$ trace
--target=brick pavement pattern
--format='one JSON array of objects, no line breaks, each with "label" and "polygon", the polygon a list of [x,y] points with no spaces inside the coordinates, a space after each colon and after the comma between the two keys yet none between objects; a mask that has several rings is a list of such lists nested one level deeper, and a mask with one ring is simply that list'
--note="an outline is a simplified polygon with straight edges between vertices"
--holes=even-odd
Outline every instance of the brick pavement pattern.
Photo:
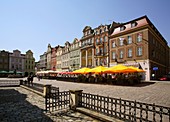
[{"label": "brick pavement pattern", "polygon": [[81,83],[69,82],[63,81],[51,80],[45,79],[41,79],[39,82],[36,77],[35,79],[34,77],[34,82],[44,84],[51,84],[54,86],[59,87],[61,91],[68,90],[76,90],[74,89],[82,90],[87,93],[95,94],[112,97],[116,98],[120,98],[130,100],[136,100],[140,102],[151,103],[151,104],[154,103],[158,105],[160,105],[170,107],[170,81],[164,81],[166,82],[158,81],[151,81],[145,82],[142,84],[137,85],[133,86],[128,86],[110,85],[95,84]]},{"label": "brick pavement pattern", "polygon": [[[70,121],[75,122],[98,122],[98,120],[95,120],[89,117],[82,114],[69,111],[65,113],[53,114],[48,114],[44,113],[43,108],[44,110],[44,98],[27,90],[20,87],[12,87],[14,88],[8,87],[0,87],[0,121],[5,122],[14,121],[12,122],[18,121],[16,122],[23,121],[47,121],[66,122]],[[60,88],[60,91],[69,90],[73,90],[80,89],[87,93],[97,94],[105,96],[108,96],[116,98],[120,98],[130,100],[136,100],[141,102],[150,103],[156,103],[154,104],[170,107],[170,83],[169,81],[165,82],[154,82],[146,83],[134,86],[129,86],[107,85],[93,84],[81,83],[67,82],[54,80],[42,79],[39,82],[36,77],[35,79],[34,77],[34,82],[44,84],[52,84],[52,85]]]},{"label": "brick pavement pattern", "polygon": [[44,98],[32,92],[20,87],[0,87],[0,122],[101,122],[83,114],[69,110],[64,112],[52,113],[54,114],[45,113],[44,110],[45,105]]}]

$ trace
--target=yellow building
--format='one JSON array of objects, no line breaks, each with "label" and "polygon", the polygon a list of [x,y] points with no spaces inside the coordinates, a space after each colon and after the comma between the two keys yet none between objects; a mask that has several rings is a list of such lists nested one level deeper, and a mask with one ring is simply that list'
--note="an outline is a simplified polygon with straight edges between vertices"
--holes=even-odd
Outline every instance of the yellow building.
[{"label": "yellow building", "polygon": [[33,56],[33,52],[30,50],[29,49],[26,53],[25,58],[25,76],[28,76],[30,74],[35,74],[35,58]]}]

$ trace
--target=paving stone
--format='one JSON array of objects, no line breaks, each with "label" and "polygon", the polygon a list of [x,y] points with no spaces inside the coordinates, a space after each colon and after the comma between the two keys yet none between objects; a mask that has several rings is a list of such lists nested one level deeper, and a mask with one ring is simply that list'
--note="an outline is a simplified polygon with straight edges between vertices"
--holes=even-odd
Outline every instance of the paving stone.
[{"label": "paving stone", "polygon": [[[6,96],[4,97],[11,97],[9,96],[14,94],[11,94],[14,92],[15,96],[16,94],[18,95],[17,99],[10,99],[11,101],[8,100],[4,103],[0,103],[0,121],[5,122],[20,122],[18,121],[25,122],[58,122],[69,122],[67,121],[76,122],[87,122],[87,118],[91,118],[89,117],[86,118],[86,116],[80,113],[71,111],[66,111],[59,116],[60,115],[55,115],[48,114],[44,112],[44,106],[45,106],[44,102],[44,98],[34,93],[20,87],[1,87],[0,90],[6,90],[6,94],[10,93],[10,95]],[[1,96],[0,94],[0,100],[1,98],[2,94]],[[13,92],[9,91],[12,90]],[[93,118],[90,119],[93,120]],[[9,98],[5,98],[7,99]],[[1,117],[2,115],[2,119]]]}]

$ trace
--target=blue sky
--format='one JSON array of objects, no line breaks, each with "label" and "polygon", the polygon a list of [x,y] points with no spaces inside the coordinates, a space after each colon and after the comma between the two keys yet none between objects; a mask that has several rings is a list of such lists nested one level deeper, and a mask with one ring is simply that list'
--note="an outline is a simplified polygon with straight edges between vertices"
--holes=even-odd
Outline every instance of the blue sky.
[{"label": "blue sky", "polygon": [[80,39],[83,35],[82,31],[86,25],[91,26],[93,29],[102,24],[109,24],[113,21],[118,22],[127,22],[142,16],[147,15],[151,21],[170,45],[170,13],[170,0],[139,0],[141,1],[133,0],[0,0],[0,50],[7,50],[11,52],[16,49],[19,49],[24,54],[28,49],[32,50],[37,61],[39,60],[39,56],[45,52],[49,43],[54,47],[58,45],[64,45],[65,41],[73,42],[74,38]]}]

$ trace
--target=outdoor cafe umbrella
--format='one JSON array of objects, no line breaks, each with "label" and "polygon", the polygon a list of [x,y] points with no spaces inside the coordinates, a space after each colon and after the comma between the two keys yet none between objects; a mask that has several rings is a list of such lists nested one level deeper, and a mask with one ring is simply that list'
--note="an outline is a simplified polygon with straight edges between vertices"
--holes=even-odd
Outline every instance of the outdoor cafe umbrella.
[{"label": "outdoor cafe umbrella", "polygon": [[137,72],[145,72],[145,71],[136,67],[131,66],[127,68],[129,68],[135,70]]},{"label": "outdoor cafe umbrella", "polygon": [[118,73],[125,69],[127,69],[127,66],[125,66],[120,64],[106,69],[102,72],[106,73]]},{"label": "outdoor cafe umbrella", "polygon": [[0,74],[5,74],[9,72],[2,70],[4,71],[0,71]]},{"label": "outdoor cafe umbrella", "polygon": [[85,67],[80,69],[79,69],[72,72],[74,74],[86,74],[86,70],[87,71],[91,68],[87,68]]},{"label": "outdoor cafe umbrella", "polygon": [[118,71],[122,73],[132,73],[145,72],[144,70],[134,67],[131,66],[123,69],[116,70],[118,73]]},{"label": "outdoor cafe umbrella", "polygon": [[96,74],[103,73],[103,71],[107,69],[107,67],[99,66],[94,68],[93,68],[86,71],[86,73],[95,73]]}]

